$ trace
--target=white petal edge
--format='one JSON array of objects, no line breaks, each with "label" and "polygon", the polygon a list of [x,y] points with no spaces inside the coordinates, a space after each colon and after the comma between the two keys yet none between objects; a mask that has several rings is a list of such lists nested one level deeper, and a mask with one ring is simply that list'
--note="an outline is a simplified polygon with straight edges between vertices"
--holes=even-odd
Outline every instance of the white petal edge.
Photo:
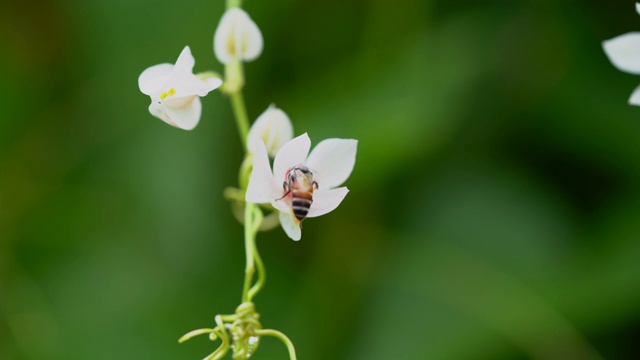
[{"label": "white petal edge", "polygon": [[[167,101],[163,102],[164,110],[171,121],[168,123],[184,130],[192,130],[199,122],[201,114],[202,105],[199,97],[193,95],[193,98],[185,105],[178,107],[169,107],[170,101]],[[186,99],[173,99],[171,101],[183,101]]]},{"label": "white petal edge", "polygon": [[175,123],[170,119],[166,113],[165,108],[165,107],[157,102],[152,100],[152,101],[148,109],[151,114],[155,117],[159,119],[172,126],[177,127]]},{"label": "white petal edge", "polygon": [[640,86],[638,86],[633,92],[628,101],[630,105],[640,106]]},{"label": "white petal edge", "polygon": [[259,145],[261,143],[266,146],[264,143],[263,138],[265,133],[268,129],[268,119],[265,115],[269,110],[268,108],[259,116],[251,126],[248,133],[247,138],[247,147],[250,152],[255,152],[255,150]]},{"label": "white petal edge", "polygon": [[636,3],[636,11],[639,15],[640,13],[640,3]]},{"label": "white petal edge", "polygon": [[257,144],[264,142],[269,156],[274,157],[278,151],[284,144],[292,139],[293,135],[293,127],[291,122],[286,113],[272,104],[257,118],[249,131],[247,144],[249,151],[253,151]]},{"label": "white petal edge", "polygon": [[177,61],[173,71],[164,88],[162,91],[169,91],[171,87],[175,89],[175,94],[171,97],[179,98],[194,95],[205,96],[211,91],[222,85],[222,79],[214,78],[203,80],[193,74],[193,68],[195,64],[195,60],[190,50],[189,46],[186,46],[181,53]]},{"label": "white petal edge", "polygon": [[251,173],[245,199],[247,202],[256,203],[269,203],[280,196],[282,192],[282,188],[277,185],[272,174],[266,149],[263,143],[259,143],[253,153],[253,169]]},{"label": "white petal edge", "polygon": [[195,64],[195,59],[192,54],[189,46],[185,46],[185,47],[180,54],[175,64],[174,73],[185,73],[192,74],[192,71]]},{"label": "white petal edge", "polygon": [[[223,83],[222,79],[213,77],[215,78],[209,78],[205,80],[202,80],[205,82],[204,89],[205,89],[207,93],[220,87]],[[205,95],[201,95],[199,96],[203,96]]]},{"label": "white petal edge", "polygon": [[234,55],[229,53],[228,48],[228,41],[234,41],[228,38],[234,33],[235,21],[235,14],[238,14],[233,10],[240,10],[234,8],[226,11],[223,15],[214,34],[214,39],[213,43],[214,47],[214,52],[219,61],[223,64],[228,64],[234,59]]},{"label": "white petal edge", "polygon": [[144,70],[138,78],[138,84],[141,92],[147,95],[152,95],[160,91],[170,77],[174,69],[174,65],[167,63],[152,66]]},{"label": "white petal edge", "polygon": [[631,32],[603,42],[603,47],[606,54],[613,65],[620,70],[626,72],[634,74],[640,74],[640,32]]},{"label": "white petal edge", "polygon": [[318,182],[320,189],[329,189],[340,185],[345,182],[350,175],[355,164],[355,160],[357,149],[357,140],[349,139],[326,139],[318,144],[312,151],[305,164],[313,171],[315,180]]},{"label": "white petal edge", "polygon": [[244,23],[242,36],[241,43],[241,50],[242,48],[241,56],[244,61],[252,61],[258,58],[262,52],[263,48],[263,37],[261,32],[257,25],[247,14],[246,19],[244,19]]},{"label": "white petal edge", "polygon": [[280,212],[279,215],[280,224],[285,232],[292,240],[297,241],[301,240],[301,233],[300,222],[296,219],[291,211],[289,212]]},{"label": "white petal edge", "polygon": [[320,216],[328,213],[336,209],[345,197],[349,191],[347,187],[342,187],[334,189],[318,190],[313,192],[313,202],[306,217],[312,218]]},{"label": "white petal edge", "polygon": [[273,173],[276,181],[285,181],[286,172],[293,166],[304,163],[308,155],[311,143],[307,133],[305,133],[289,141],[285,144],[282,147],[278,152],[275,157],[273,169],[274,169]]}]

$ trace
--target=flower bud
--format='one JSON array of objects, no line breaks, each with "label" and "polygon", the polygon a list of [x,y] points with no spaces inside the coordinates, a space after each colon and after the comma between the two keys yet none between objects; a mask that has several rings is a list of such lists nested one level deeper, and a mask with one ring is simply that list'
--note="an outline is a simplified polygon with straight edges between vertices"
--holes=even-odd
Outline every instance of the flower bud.
[{"label": "flower bud", "polygon": [[228,64],[235,60],[244,61],[250,61],[254,60],[261,54],[263,47],[263,37],[258,27],[245,11],[239,8],[231,8],[224,13],[216,30],[214,37],[214,51],[219,61],[224,64]]},{"label": "flower bud", "polygon": [[269,156],[273,158],[282,146],[293,138],[293,128],[290,120],[286,113],[272,104],[257,119],[249,131],[247,145],[249,151],[254,152],[260,142],[264,143],[266,147]]}]

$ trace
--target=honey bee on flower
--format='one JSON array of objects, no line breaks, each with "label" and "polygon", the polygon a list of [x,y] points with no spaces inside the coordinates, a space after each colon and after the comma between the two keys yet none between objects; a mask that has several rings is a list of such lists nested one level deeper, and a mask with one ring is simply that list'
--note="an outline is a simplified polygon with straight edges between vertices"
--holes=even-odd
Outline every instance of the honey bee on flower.
[{"label": "honey bee on flower", "polygon": [[287,235],[294,240],[301,240],[301,220],[323,215],[336,209],[349,191],[346,187],[338,187],[347,180],[353,169],[357,147],[357,140],[349,139],[328,139],[321,142],[309,153],[311,142],[309,136],[305,133],[285,143],[275,156],[272,171],[264,142],[261,141],[255,146],[252,171],[245,200],[252,203],[271,203],[279,212],[280,223]]},{"label": "honey bee on flower", "polygon": [[291,207],[295,218],[301,222],[305,219],[313,203],[313,191],[319,188],[318,182],[314,178],[313,174],[309,168],[303,165],[297,165],[287,171],[286,179],[283,183],[283,188],[285,193],[280,200],[286,199],[291,202]]}]

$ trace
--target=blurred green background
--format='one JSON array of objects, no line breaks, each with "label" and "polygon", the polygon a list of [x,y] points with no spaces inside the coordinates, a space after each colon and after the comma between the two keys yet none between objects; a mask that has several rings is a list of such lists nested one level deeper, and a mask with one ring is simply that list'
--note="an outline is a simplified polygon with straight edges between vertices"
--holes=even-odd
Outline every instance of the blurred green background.
[{"label": "blurred green background", "polygon": [[[247,66],[246,102],[252,119],[273,103],[290,114],[297,135],[308,131],[314,144],[328,137],[359,138],[357,164],[346,185],[352,190],[338,210],[305,223],[302,242],[293,242],[279,229],[259,235],[258,245],[267,268],[268,284],[255,300],[264,325],[285,332],[295,343],[299,359],[638,359],[640,350],[640,108],[626,105],[628,97],[640,78],[615,70],[602,51],[601,41],[640,28],[633,1],[502,1],[248,0],[244,6],[261,28],[266,42],[263,56]],[[227,99],[219,91],[206,96],[201,124],[191,133],[172,128],[148,114],[149,98],[138,91],[137,76],[150,65],[175,61],[183,46],[190,45],[196,60],[196,71],[223,70],[212,53],[212,36],[224,8],[223,0],[100,0],[2,1],[0,7],[0,360],[55,359],[201,359],[215,348],[202,337],[179,346],[176,339],[188,330],[214,325],[213,315],[232,312],[240,301],[244,264],[242,229],[232,216],[221,191],[235,184],[242,153]],[[273,338],[262,342],[255,359],[287,359],[285,347]]]}]

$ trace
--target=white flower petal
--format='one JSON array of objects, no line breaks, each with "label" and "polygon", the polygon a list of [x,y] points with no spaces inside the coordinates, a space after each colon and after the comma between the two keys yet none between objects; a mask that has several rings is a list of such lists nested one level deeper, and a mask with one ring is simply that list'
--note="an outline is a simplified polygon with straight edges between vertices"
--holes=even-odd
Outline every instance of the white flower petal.
[{"label": "white flower petal", "polygon": [[279,212],[279,219],[282,227],[286,234],[293,240],[297,241],[301,239],[301,233],[300,222],[296,219],[291,211],[287,212]]},{"label": "white flower petal", "polygon": [[252,61],[258,58],[262,52],[263,48],[263,37],[258,27],[254,21],[250,19],[247,14],[247,21],[244,28],[244,32],[240,41],[240,46],[242,50],[242,59],[247,62]]},{"label": "white flower petal", "polygon": [[164,91],[169,91],[172,87],[175,91],[175,94],[170,98],[189,97],[187,96],[197,95],[201,97],[206,96],[211,91],[222,85],[222,80],[211,78],[213,79],[203,80],[194,74],[186,73],[178,76],[176,75],[170,78]]},{"label": "white flower petal", "polygon": [[139,86],[141,91],[151,97],[152,102],[149,108],[150,113],[171,125],[182,129],[189,130],[193,129],[199,121],[202,109],[202,105],[198,96],[204,96],[209,92],[222,84],[221,79],[214,79],[202,80],[191,72],[195,62],[188,45],[182,51],[177,60],[175,66],[170,64],[161,64],[146,69],[139,77]]},{"label": "white flower petal", "polygon": [[264,144],[260,143],[253,152],[253,168],[250,177],[245,199],[247,202],[256,203],[269,203],[280,196],[282,193],[282,187],[277,185],[271,172],[269,160]]},{"label": "white flower petal", "polygon": [[306,162],[306,164],[313,172],[315,180],[318,182],[320,189],[329,189],[341,185],[350,175],[354,167],[357,148],[357,140],[349,139],[328,139],[321,142],[313,149]]},{"label": "white flower petal", "polygon": [[613,65],[622,71],[635,74],[640,74],[640,33],[636,32],[628,33],[603,42],[603,47],[605,52]]},{"label": "white flower petal", "polygon": [[636,10],[639,15],[640,13],[640,3],[636,3]]},{"label": "white flower petal", "polygon": [[216,56],[221,63],[226,64],[230,63],[234,59],[236,43],[235,36],[236,27],[234,14],[236,14],[235,8],[225,12],[222,17],[214,34],[214,51]]},{"label": "white flower petal", "polygon": [[337,208],[349,191],[346,187],[342,187],[334,189],[320,189],[313,192],[313,202],[306,217],[312,218],[320,216],[330,212]]},{"label": "white flower petal", "polygon": [[156,117],[160,119],[168,124],[172,126],[177,127],[177,125],[170,119],[166,113],[165,108],[162,104],[157,101],[152,101],[148,109],[151,114]]},{"label": "white flower petal", "polygon": [[189,73],[190,74],[182,74],[179,76],[172,76],[169,80],[166,87],[170,88],[163,91],[169,91],[172,87],[175,92],[171,97],[172,98],[186,97],[194,95],[205,96],[211,91],[219,87],[222,83],[221,79],[209,79],[210,81],[203,80],[193,74]]},{"label": "white flower petal", "polygon": [[269,156],[274,157],[277,152],[284,144],[292,139],[293,135],[293,128],[290,120],[284,111],[272,105],[260,115],[254,123],[249,131],[247,144],[249,151],[253,151],[258,144],[265,143]]},{"label": "white flower petal", "polygon": [[633,92],[631,96],[628,101],[629,103],[629,104],[633,105],[640,106],[640,86],[638,86]]},{"label": "white flower petal", "polygon": [[177,61],[173,71],[162,91],[165,92],[174,91],[168,96],[175,98],[193,96],[191,95],[205,96],[211,91],[222,85],[222,79],[212,78],[207,80],[203,80],[193,74],[193,68],[195,64],[195,60],[190,50],[189,46],[186,46],[181,53]]},{"label": "white flower petal", "polygon": [[169,119],[168,123],[184,130],[191,130],[199,123],[202,107],[199,97],[194,95],[190,98],[182,98],[167,100],[162,103],[165,112]]},{"label": "white flower petal", "polygon": [[[215,77],[213,78],[209,78],[205,80],[202,80],[206,83],[203,87],[207,92],[211,91],[220,87],[223,83],[222,79]],[[203,96],[205,95],[201,95],[199,96]]]},{"label": "white flower petal", "polygon": [[168,63],[164,63],[158,65],[152,66],[144,70],[139,77],[138,80],[139,87],[141,92],[147,95],[152,95],[160,91],[167,81],[171,75],[174,69],[174,65]]},{"label": "white flower petal", "polygon": [[281,212],[292,212],[291,201],[290,197],[280,198],[283,195],[281,195],[276,198],[272,200],[271,201],[272,206]]},{"label": "white flower petal", "polygon": [[195,59],[192,54],[189,46],[185,46],[185,47],[180,54],[175,64],[174,73],[183,73],[192,74],[192,71],[195,64]]},{"label": "white flower petal", "polygon": [[261,32],[257,26],[245,11],[239,8],[232,8],[227,10],[221,19],[214,35],[214,51],[219,61],[226,65],[236,59],[251,61],[257,58],[262,51],[263,45],[263,40]]},{"label": "white flower petal", "polygon": [[304,163],[309,151],[310,145],[310,140],[306,132],[286,143],[278,152],[275,157],[273,169],[274,169],[274,177],[276,181],[284,181],[287,171],[293,166]]}]

